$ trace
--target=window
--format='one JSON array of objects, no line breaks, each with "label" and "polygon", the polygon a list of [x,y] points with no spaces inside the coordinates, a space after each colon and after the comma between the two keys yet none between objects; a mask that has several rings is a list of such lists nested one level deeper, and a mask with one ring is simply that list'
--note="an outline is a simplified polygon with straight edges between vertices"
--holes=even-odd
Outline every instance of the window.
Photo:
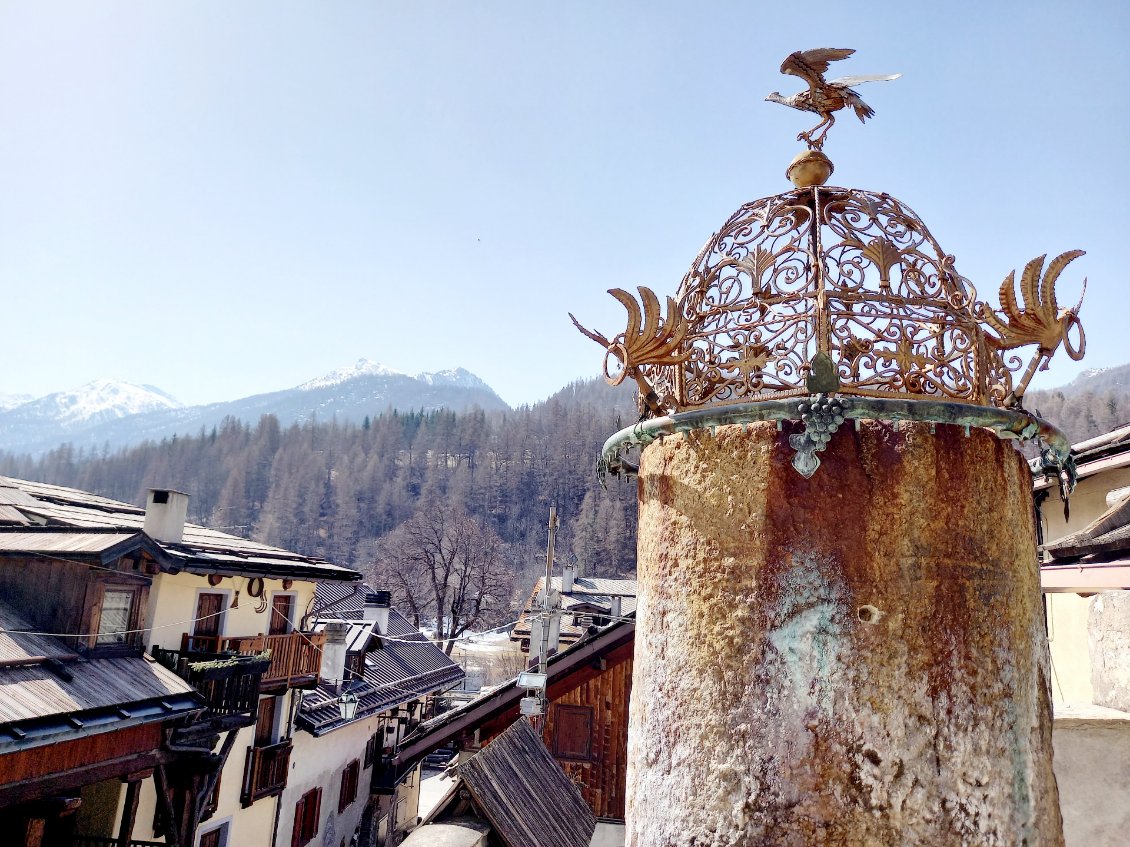
[{"label": "window", "polygon": [[342,772],[341,784],[339,800],[339,814],[343,813],[355,800],[357,796],[358,780],[360,765],[359,760],[353,760]]},{"label": "window", "polygon": [[132,642],[132,633],[127,633],[131,628],[132,615],[136,591],[130,588],[106,587],[103,593],[96,644],[127,644]]},{"label": "window", "polygon": [[272,598],[271,611],[268,634],[274,635],[287,634],[293,630],[295,595],[289,594],[275,593]]},{"label": "window", "polygon": [[379,747],[383,740],[383,734],[378,733],[373,735],[366,744],[364,756],[364,766],[366,769],[371,767],[375,760]]},{"label": "window", "polygon": [[259,747],[270,746],[276,742],[276,728],[277,698],[272,696],[260,698],[258,708],[257,719],[255,729],[254,746]]},{"label": "window", "polygon": [[554,708],[554,731],[553,735],[554,755],[560,758],[567,759],[590,760],[592,753],[592,734],[593,708],[588,706],[579,706],[556,704]]},{"label": "window", "polygon": [[197,842],[198,847],[228,847],[229,843],[229,837],[230,821],[225,821],[215,828],[202,832],[199,836]]},{"label": "window", "polygon": [[198,637],[217,637],[222,633],[224,613],[226,605],[226,593],[201,591],[198,595],[193,634]]},{"label": "window", "polygon": [[[209,793],[201,813],[201,821],[206,821],[214,815],[218,807],[218,803],[222,773],[217,775],[213,788]],[[221,826],[226,830],[227,825],[226,823]],[[222,840],[221,845],[226,844]]]},{"label": "window", "polygon": [[317,835],[320,811],[321,789],[315,788],[303,795],[301,799],[296,803],[291,847],[302,847],[308,843]]}]

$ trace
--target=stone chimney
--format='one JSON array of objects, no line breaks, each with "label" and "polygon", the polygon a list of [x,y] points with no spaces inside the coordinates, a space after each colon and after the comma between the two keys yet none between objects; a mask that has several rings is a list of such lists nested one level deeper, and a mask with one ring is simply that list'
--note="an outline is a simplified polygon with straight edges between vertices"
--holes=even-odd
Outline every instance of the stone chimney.
[{"label": "stone chimney", "polygon": [[149,489],[143,528],[144,532],[156,540],[168,543],[179,543],[183,540],[184,528],[187,514],[189,495],[181,492],[165,489]]},{"label": "stone chimney", "polygon": [[613,623],[617,621],[621,617],[622,611],[622,597],[618,596],[612,596],[610,602],[610,617]]},{"label": "stone chimney", "polygon": [[363,615],[364,620],[376,622],[379,634],[387,636],[389,617],[389,611],[391,604],[391,592],[386,590],[379,590],[366,593]]},{"label": "stone chimney", "polygon": [[573,564],[566,564],[563,568],[563,573],[561,583],[561,591],[563,594],[573,591],[576,573],[576,566]]},{"label": "stone chimney", "polygon": [[345,672],[345,664],[347,656],[346,636],[351,626],[345,622],[333,621],[325,624],[326,641],[323,647],[321,664],[319,673],[323,682],[332,683],[340,691]]}]

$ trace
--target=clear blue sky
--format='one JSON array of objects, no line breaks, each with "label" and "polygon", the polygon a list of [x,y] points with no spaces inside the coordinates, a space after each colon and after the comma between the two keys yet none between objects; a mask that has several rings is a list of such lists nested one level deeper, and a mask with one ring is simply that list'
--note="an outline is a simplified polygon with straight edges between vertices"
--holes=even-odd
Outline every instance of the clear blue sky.
[{"label": "clear blue sky", "polygon": [[1061,357],[1037,386],[1065,382],[1080,369],[1130,362],[1124,251],[1130,244],[1126,140],[1130,98],[1130,14],[1127,3],[871,3],[343,2],[53,2],[0,1],[0,271],[5,359],[0,393],[44,394],[106,376],[157,385],[185,402],[204,402],[285,388],[365,356],[409,372],[462,365],[486,380],[510,403],[534,402],[600,367],[601,351],[571,327],[566,312],[611,334],[623,328],[623,311],[605,289],[643,284],[671,293],[706,238],[743,202],[788,189],[783,173],[811,116],[762,100],[769,91],[795,92],[802,83],[777,72],[788,52],[819,46],[854,47],[858,54],[834,69],[841,74],[903,72],[902,80],[865,87],[877,117],[865,127],[846,115],[835,125],[826,149],[837,164],[834,184],[891,192],[916,210],[983,296],[994,295],[1006,273],[1039,254],[1086,249],[1061,282],[1063,301],[1075,297],[1083,274],[1091,278],[1083,314],[1090,354],[1080,366]]}]

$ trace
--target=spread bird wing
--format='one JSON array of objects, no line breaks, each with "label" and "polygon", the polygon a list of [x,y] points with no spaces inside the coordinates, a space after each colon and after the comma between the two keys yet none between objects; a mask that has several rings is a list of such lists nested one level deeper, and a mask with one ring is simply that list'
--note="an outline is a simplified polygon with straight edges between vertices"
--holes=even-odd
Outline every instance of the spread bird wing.
[{"label": "spread bird wing", "polygon": [[830,62],[845,59],[854,53],[855,49],[825,48],[818,48],[811,50],[794,52],[785,59],[780,68],[781,73],[793,75],[804,78],[813,88],[823,82],[823,75],[828,69]]},{"label": "spread bird wing", "polygon": [[885,75],[865,75],[849,76],[832,80],[827,84],[831,85],[849,87],[868,82],[877,81],[892,81],[902,77],[901,73]]}]

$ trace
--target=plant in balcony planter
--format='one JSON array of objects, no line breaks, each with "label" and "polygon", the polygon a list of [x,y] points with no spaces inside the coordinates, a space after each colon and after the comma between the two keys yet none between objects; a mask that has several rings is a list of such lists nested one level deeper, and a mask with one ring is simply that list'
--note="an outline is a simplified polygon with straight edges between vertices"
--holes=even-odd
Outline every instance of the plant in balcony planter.
[{"label": "plant in balcony planter", "polygon": [[188,669],[195,673],[201,673],[258,664],[269,664],[271,652],[269,648],[256,655],[250,656],[236,654],[230,657],[206,661],[189,663]]}]

